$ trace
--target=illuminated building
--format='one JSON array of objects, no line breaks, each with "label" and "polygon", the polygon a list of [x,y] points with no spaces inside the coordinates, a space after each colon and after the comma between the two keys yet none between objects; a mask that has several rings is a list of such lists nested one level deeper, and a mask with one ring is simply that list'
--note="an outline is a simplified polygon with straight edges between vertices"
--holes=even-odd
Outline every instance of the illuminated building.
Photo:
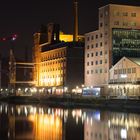
[{"label": "illuminated building", "polygon": [[109,81],[109,72],[110,68],[118,62],[123,56],[136,58],[140,56],[140,46],[139,48],[140,40],[140,11],[140,7],[134,6],[118,5],[112,4],[110,4],[103,7],[99,8],[99,26],[98,30],[91,32],[85,34],[85,85],[88,86],[99,87],[103,87],[105,91]]},{"label": "illuminated building", "polygon": [[131,96],[136,95],[138,96],[140,92],[140,83],[139,85],[140,77],[140,58],[128,58],[124,57],[114,65],[110,70],[110,76],[109,81],[111,84],[109,86],[110,91],[110,95],[114,96],[115,94],[116,96],[118,92],[119,93],[121,97],[121,95],[129,95]]},{"label": "illuminated building", "polygon": [[59,25],[57,24],[49,23],[46,29],[44,26],[39,33],[34,34],[34,54],[33,59],[35,64],[34,73],[34,81],[37,81],[36,82],[35,86],[40,87],[51,88],[51,92],[56,93],[62,93],[63,91],[67,92],[68,90],[73,88],[77,85],[81,85],[83,83],[84,59],[83,61],[84,51],[84,44],[81,40],[84,38],[82,36],[78,36],[79,41],[75,42],[73,42],[73,35],[66,35],[59,31]]}]

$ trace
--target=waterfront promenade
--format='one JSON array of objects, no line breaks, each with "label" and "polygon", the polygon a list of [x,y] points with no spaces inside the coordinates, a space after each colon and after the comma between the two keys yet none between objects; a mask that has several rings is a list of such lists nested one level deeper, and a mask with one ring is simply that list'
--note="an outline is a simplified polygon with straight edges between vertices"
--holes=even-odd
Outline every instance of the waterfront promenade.
[{"label": "waterfront promenade", "polygon": [[52,106],[63,107],[74,107],[93,108],[103,108],[119,110],[130,110],[138,112],[140,111],[140,100],[138,99],[119,99],[113,98],[115,99],[105,98],[97,98],[90,96],[83,96],[75,95],[77,96],[63,95],[60,96],[56,95],[51,95],[43,96],[45,95],[39,96],[41,95],[38,95],[34,96],[13,96],[1,97],[0,100],[2,102],[10,103],[15,104],[40,104]]}]

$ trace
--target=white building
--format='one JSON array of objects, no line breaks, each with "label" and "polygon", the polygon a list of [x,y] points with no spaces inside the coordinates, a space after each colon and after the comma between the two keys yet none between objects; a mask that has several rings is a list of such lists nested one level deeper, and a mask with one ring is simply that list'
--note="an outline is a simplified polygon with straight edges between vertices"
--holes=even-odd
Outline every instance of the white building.
[{"label": "white building", "polygon": [[140,58],[128,58],[124,57],[114,65],[110,70],[110,78],[109,83],[110,81],[109,87],[110,95],[114,95],[118,96],[120,95],[132,96],[139,95],[140,93]]},{"label": "white building", "polygon": [[91,32],[85,34],[85,86],[100,87],[107,87],[107,86],[109,82],[109,72],[110,68],[114,65],[124,56],[129,57],[133,57],[137,58],[140,57],[140,7],[134,6],[120,5],[110,4],[103,7],[99,8],[99,26],[98,30]]}]

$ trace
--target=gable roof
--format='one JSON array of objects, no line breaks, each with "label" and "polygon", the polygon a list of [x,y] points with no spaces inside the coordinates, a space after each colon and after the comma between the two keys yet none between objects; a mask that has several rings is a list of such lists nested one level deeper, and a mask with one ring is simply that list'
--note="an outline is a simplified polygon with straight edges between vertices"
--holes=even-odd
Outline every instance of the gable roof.
[{"label": "gable roof", "polygon": [[130,60],[138,65],[140,65],[140,58],[134,58],[128,57],[129,61]]}]

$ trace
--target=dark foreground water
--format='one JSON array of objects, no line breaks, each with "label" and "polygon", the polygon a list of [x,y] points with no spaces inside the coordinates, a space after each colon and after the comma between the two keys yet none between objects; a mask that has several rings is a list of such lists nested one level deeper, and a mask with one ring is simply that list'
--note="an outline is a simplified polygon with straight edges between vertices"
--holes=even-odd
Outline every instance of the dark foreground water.
[{"label": "dark foreground water", "polygon": [[0,104],[0,140],[127,140],[140,140],[140,115],[138,114],[117,112],[103,111],[92,109],[71,109],[51,108],[46,106],[32,105],[16,105]]}]

